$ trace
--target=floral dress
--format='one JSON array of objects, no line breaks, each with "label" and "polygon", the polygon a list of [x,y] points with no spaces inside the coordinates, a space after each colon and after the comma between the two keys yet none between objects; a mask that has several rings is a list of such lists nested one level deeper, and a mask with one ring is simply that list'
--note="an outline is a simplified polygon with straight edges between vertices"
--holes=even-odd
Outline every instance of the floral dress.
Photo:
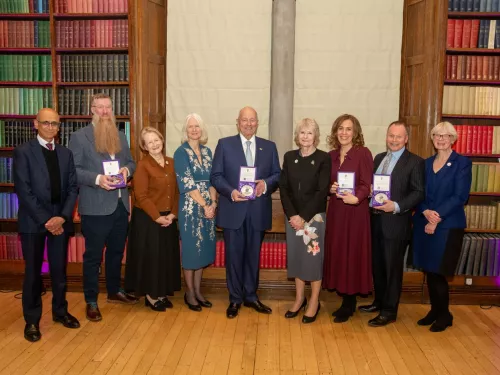
[{"label": "floral dress", "polygon": [[204,210],[188,193],[197,188],[208,205],[212,203],[210,196],[209,189],[211,185],[209,181],[212,164],[212,155],[211,150],[207,147],[200,145],[201,159],[201,163],[196,155],[187,142],[184,142],[176,151],[174,155],[174,165],[180,194],[179,201],[178,220],[181,243],[182,266],[186,269],[197,269],[208,266],[214,262],[215,258],[215,220],[204,218]]}]

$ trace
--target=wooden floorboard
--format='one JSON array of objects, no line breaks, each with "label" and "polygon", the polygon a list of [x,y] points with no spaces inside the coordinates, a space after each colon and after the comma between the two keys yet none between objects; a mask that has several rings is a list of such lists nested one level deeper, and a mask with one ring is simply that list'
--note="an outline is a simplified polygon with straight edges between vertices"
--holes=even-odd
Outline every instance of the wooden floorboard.
[{"label": "wooden floorboard", "polygon": [[102,294],[99,300],[103,321],[96,323],[85,320],[83,295],[79,293],[68,293],[69,311],[81,321],[81,329],[71,330],[52,322],[51,293],[43,296],[43,313],[41,321],[42,340],[36,343],[28,343],[23,336],[24,321],[20,299],[14,298],[15,292],[0,294],[0,374],[196,374],[209,375],[232,374],[283,375],[356,374],[379,375],[394,374],[417,375],[440,374],[467,375],[500,374],[500,308],[485,309],[470,305],[455,305],[451,307],[454,318],[453,326],[441,333],[433,333],[415,323],[428,312],[429,305],[401,304],[397,321],[385,327],[371,328],[367,323],[375,314],[356,313],[347,323],[334,324],[330,313],[338,307],[339,301],[330,299],[323,303],[317,321],[312,324],[301,324],[302,311],[296,319],[285,319],[283,315],[291,306],[292,300],[263,300],[274,310],[272,315],[263,315],[242,306],[237,319],[228,320],[225,316],[228,296],[221,292],[209,296],[214,306],[199,313],[191,311],[184,305],[181,292],[172,299],[175,307],[163,313],[155,312],[144,306],[144,302],[131,306],[108,304]]}]

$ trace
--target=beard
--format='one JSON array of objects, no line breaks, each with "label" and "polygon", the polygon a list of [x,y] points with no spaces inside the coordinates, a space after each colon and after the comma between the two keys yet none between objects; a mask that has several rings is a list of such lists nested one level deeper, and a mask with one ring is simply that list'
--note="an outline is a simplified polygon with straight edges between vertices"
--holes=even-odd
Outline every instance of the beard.
[{"label": "beard", "polygon": [[114,114],[107,118],[103,118],[96,114],[94,114],[92,120],[94,127],[94,132],[96,151],[100,153],[107,153],[111,155],[119,153],[121,149],[121,145],[118,131],[119,132]]}]

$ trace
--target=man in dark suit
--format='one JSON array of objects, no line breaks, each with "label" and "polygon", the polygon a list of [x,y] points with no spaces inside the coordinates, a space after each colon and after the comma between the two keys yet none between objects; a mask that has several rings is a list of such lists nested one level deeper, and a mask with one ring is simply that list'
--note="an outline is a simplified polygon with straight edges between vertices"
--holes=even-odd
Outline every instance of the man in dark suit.
[{"label": "man in dark suit", "polygon": [[38,132],[37,138],[15,148],[13,156],[14,188],[19,201],[18,224],[18,231],[20,235],[25,266],[22,300],[23,312],[26,323],[24,337],[32,343],[41,339],[39,324],[42,313],[42,301],[41,296],[42,288],[41,271],[44,255],[45,242],[47,241],[47,251],[52,287],[52,321],[61,323],[68,328],[79,328],[80,324],[76,318],[69,314],[66,298],[66,270],[69,233],[73,232],[72,215],[78,193],[76,173],[72,153],[66,148],[53,141],[58,132],[60,123],[58,113],[47,107],[38,112],[34,125]]},{"label": "man in dark suit", "polygon": [[[220,139],[216,148],[211,171],[211,182],[220,195],[216,224],[224,229],[224,237],[226,252],[226,279],[230,297],[230,303],[226,312],[227,318],[233,318],[237,316],[241,303],[261,313],[272,313],[271,309],[260,302],[256,294],[259,280],[259,264],[260,250],[265,230],[270,229],[272,225],[272,206],[271,195],[277,188],[280,172],[279,160],[275,143],[255,136],[258,126],[258,117],[254,108],[246,107],[240,110],[237,124],[239,131],[238,135]],[[238,185],[240,178],[240,170],[242,166],[256,167],[256,195],[255,200],[246,199],[238,190]]]},{"label": "man in dark suit", "polygon": [[69,147],[73,152],[80,191],[78,208],[81,216],[82,232],[85,238],[85,251],[83,259],[83,282],[86,305],[86,318],[91,321],[99,321],[103,318],[97,305],[99,289],[98,279],[103,250],[106,246],[105,272],[108,296],[107,301],[111,303],[132,304],[137,303],[138,299],[121,289],[121,265],[128,231],[129,199],[128,189],[114,187],[114,178],[105,174],[103,162],[119,161],[119,172],[125,181],[133,175],[135,167],[125,135],[118,130],[110,96],[103,94],[95,94],[91,101],[92,124],[73,133],[70,140]]},{"label": "man in dark suit", "polygon": [[395,121],[389,125],[386,138],[387,152],[378,154],[374,160],[374,173],[390,175],[391,184],[390,189],[390,200],[386,200],[383,205],[371,209],[372,245],[372,267],[375,291],[375,299],[371,305],[360,306],[359,310],[366,312],[379,312],[378,316],[369,321],[369,325],[375,327],[384,326],[396,320],[402,285],[404,266],[404,256],[411,237],[411,223],[412,211],[424,198],[424,178],[425,172],[423,159],[407,150],[406,145],[408,141],[408,130],[405,122]]}]

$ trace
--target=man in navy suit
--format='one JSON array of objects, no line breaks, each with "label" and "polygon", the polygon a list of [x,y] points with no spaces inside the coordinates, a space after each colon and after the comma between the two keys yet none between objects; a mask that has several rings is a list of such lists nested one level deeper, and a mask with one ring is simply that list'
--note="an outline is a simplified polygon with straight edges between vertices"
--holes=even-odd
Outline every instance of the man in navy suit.
[{"label": "man in navy suit", "polygon": [[[211,183],[219,193],[219,208],[216,221],[217,225],[223,228],[226,253],[226,279],[230,296],[230,303],[226,312],[227,318],[235,318],[242,303],[248,307],[254,308],[257,312],[269,314],[273,311],[260,302],[256,293],[259,281],[259,266],[260,250],[265,230],[270,229],[272,225],[272,206],[271,195],[277,188],[280,172],[279,160],[275,143],[255,136],[258,128],[258,116],[254,108],[246,107],[240,110],[237,124],[239,131],[238,135],[220,139],[216,148],[211,173]],[[245,166],[256,167],[256,173],[255,200],[248,199],[237,190],[240,178],[240,168]]]},{"label": "man in navy suit", "polygon": [[25,266],[22,301],[24,318],[26,322],[24,337],[32,343],[41,339],[39,324],[42,313],[42,302],[41,295],[42,287],[41,272],[45,244],[47,240],[47,250],[52,286],[52,321],[61,323],[68,328],[79,328],[80,324],[76,318],[69,314],[66,298],[66,270],[69,233],[73,232],[72,215],[78,193],[76,172],[72,154],[70,150],[53,142],[60,126],[59,115],[53,109],[45,108],[38,112],[34,125],[38,132],[37,138],[21,145],[14,150],[13,165],[15,191],[19,201],[18,224]]}]

